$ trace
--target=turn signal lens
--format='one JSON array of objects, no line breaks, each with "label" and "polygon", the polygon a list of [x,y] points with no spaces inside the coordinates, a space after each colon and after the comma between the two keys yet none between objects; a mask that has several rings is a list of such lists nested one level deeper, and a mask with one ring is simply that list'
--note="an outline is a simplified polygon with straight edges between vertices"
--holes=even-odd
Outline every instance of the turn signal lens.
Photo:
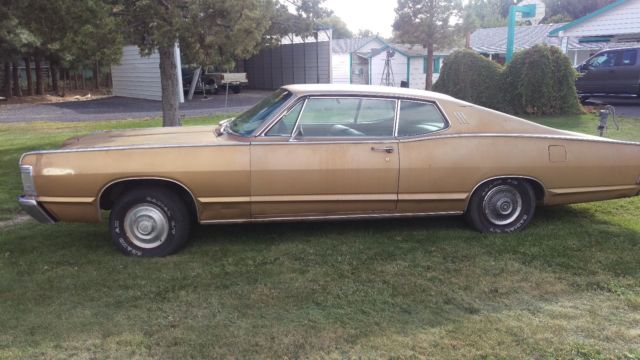
[{"label": "turn signal lens", "polygon": [[23,189],[24,195],[31,196],[36,196],[36,192],[32,174],[32,166],[27,165],[20,166],[22,185],[23,183]]}]

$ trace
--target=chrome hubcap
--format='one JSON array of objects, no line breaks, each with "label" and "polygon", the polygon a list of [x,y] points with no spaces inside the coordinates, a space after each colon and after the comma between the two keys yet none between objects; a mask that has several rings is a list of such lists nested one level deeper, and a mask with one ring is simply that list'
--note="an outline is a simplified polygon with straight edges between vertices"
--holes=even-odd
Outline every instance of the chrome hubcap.
[{"label": "chrome hubcap", "polygon": [[494,188],[486,195],[483,204],[483,209],[486,216],[489,221],[496,225],[504,225],[513,222],[520,214],[522,210],[522,199],[517,190],[510,186],[506,185],[501,185]]},{"label": "chrome hubcap", "polygon": [[169,232],[169,225],[167,217],[161,209],[154,205],[150,204],[139,204],[129,210],[125,216],[124,223],[125,232],[130,240],[137,246],[143,248],[153,248],[162,244],[166,239]]}]

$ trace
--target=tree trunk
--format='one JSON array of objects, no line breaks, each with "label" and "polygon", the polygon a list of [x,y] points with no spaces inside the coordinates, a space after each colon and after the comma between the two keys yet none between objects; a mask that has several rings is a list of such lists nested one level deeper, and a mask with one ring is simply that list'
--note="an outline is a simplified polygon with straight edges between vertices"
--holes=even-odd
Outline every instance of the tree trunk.
[{"label": "tree trunk", "polygon": [[66,93],[67,81],[67,71],[64,69],[63,69],[59,71],[62,78],[62,82],[61,89],[59,96],[61,97],[65,97]]},{"label": "tree trunk", "polygon": [[433,68],[434,51],[434,47],[432,43],[428,44],[427,45],[427,67],[425,83],[425,90],[431,90],[432,86]]},{"label": "tree trunk", "polygon": [[20,80],[20,73],[19,64],[14,62],[13,67],[13,92],[15,96],[21,97],[22,95]]},{"label": "tree trunk", "polygon": [[12,82],[11,63],[9,62],[5,62],[4,65],[4,94],[5,98],[10,99],[12,96]]},{"label": "tree trunk", "polygon": [[470,44],[471,40],[471,32],[467,31],[465,35],[465,48],[469,49],[471,48]]},{"label": "tree trunk", "polygon": [[97,59],[94,63],[93,72],[94,87],[96,90],[100,89],[100,78],[99,74],[100,70],[99,66],[99,62]]},{"label": "tree trunk", "polygon": [[58,68],[57,64],[54,64],[50,62],[51,83],[51,84],[53,92],[57,95],[59,94],[59,80],[58,82],[59,76]]},{"label": "tree trunk", "polygon": [[28,56],[24,58],[25,67],[26,71],[27,91],[28,96],[33,96],[34,94],[33,81],[31,67],[31,60],[30,56]]},{"label": "tree trunk", "polygon": [[79,90],[79,85],[78,76],[79,76],[78,72],[74,71],[73,80],[74,78],[74,90]]},{"label": "tree trunk", "polygon": [[177,67],[173,46],[171,47],[159,47],[161,82],[162,98],[163,124],[164,127],[181,125],[178,115],[178,102],[177,85],[178,83],[176,65]]},{"label": "tree trunk", "polygon": [[36,94],[39,95],[44,95],[44,82],[42,76],[42,60],[39,56],[35,56],[34,59],[35,64],[36,80]]}]

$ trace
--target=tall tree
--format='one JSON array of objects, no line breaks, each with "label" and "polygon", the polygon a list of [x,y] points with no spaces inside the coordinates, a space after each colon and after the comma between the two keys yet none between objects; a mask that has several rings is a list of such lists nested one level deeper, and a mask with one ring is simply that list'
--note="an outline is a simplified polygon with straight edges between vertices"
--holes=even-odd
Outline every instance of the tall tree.
[{"label": "tall tree", "polygon": [[582,17],[618,0],[544,0],[547,7],[545,17],[545,21],[550,23],[559,20],[570,21]]},{"label": "tall tree", "polygon": [[[285,0],[281,2],[274,0],[112,0],[119,4],[119,12],[128,28],[128,39],[138,46],[142,55],[148,55],[155,51],[159,54],[160,60],[163,112],[163,126],[180,126],[178,114],[177,72],[174,52],[174,48],[178,42],[186,63],[231,67],[235,60],[247,58],[259,50],[259,46],[269,42],[273,43],[287,33],[306,34],[312,31],[319,14],[325,16],[329,13],[320,11],[323,0]],[[289,7],[295,11],[295,16],[288,12]],[[279,23],[271,24],[275,18]]]},{"label": "tall tree", "polygon": [[462,4],[460,0],[398,0],[398,5],[395,10],[396,16],[393,26],[397,40],[402,42],[422,44],[427,50],[427,65],[425,90],[430,90],[432,86],[433,66],[433,60],[434,50],[436,46],[441,47],[448,46],[453,40],[455,36],[455,25],[452,19],[459,16],[462,8]]},{"label": "tall tree", "polygon": [[367,37],[371,37],[376,35],[372,30],[366,29],[359,29],[356,35],[356,37],[360,38]]},{"label": "tall tree", "polygon": [[353,37],[353,33],[349,30],[346,23],[339,17],[333,14],[332,16],[318,20],[318,24],[328,27],[332,29],[333,38],[338,39],[350,38]]},{"label": "tall tree", "polygon": [[[5,82],[4,91],[6,97],[8,98],[15,94],[20,96],[20,84],[14,80],[18,77],[17,64],[21,60],[22,55],[38,43],[38,39],[21,23],[16,15],[17,3],[7,0],[0,2],[0,62],[4,62],[4,78]],[[15,64],[12,71],[12,63]]]},{"label": "tall tree", "polygon": [[76,25],[74,31],[66,35],[62,42],[62,46],[65,50],[65,65],[69,70],[80,71],[87,67],[92,69],[93,73],[94,87],[99,89],[100,83],[100,66],[106,67],[118,62],[122,54],[123,38],[120,19],[113,16],[112,7],[106,4],[101,0],[84,0],[82,10],[73,13]]},{"label": "tall tree", "polygon": [[470,0],[464,5],[463,18],[468,21],[472,19],[478,28],[499,27],[506,26],[509,7],[514,4],[513,0]]},{"label": "tall tree", "polygon": [[122,36],[119,27],[114,25],[115,20],[111,11],[112,7],[101,0],[58,0],[54,1],[32,0],[20,0],[16,10],[21,24],[37,37],[39,43],[30,51],[34,56],[36,68],[36,84],[37,93],[42,92],[42,59],[46,58],[49,62],[54,91],[58,92],[58,80],[59,74],[65,76],[69,68],[83,64],[94,63],[94,59],[98,57],[108,65],[117,60],[122,47]]}]

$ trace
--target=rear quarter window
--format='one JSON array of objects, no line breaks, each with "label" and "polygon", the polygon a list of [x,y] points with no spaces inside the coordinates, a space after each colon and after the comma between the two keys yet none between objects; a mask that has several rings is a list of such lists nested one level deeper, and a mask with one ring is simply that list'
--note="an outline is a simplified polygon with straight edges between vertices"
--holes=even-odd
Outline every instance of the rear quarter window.
[{"label": "rear quarter window", "polygon": [[414,101],[402,100],[400,104],[400,108],[398,128],[398,137],[415,136],[427,134],[447,128],[447,123],[439,109],[433,103]]}]

